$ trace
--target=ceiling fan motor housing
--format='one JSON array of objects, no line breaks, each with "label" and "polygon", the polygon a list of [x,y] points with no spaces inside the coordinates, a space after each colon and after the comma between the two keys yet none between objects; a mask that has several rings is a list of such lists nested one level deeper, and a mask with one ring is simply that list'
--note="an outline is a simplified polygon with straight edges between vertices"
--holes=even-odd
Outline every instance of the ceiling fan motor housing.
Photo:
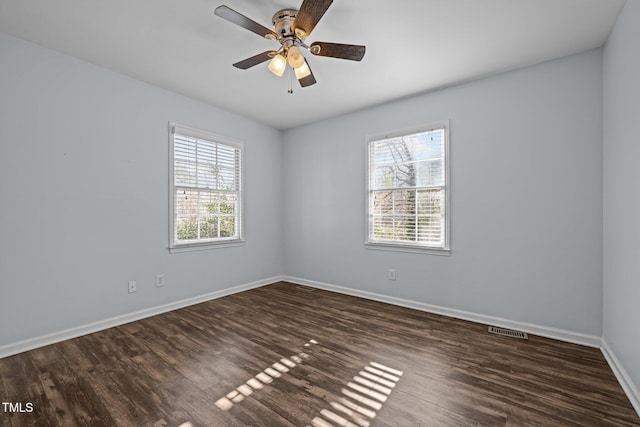
[{"label": "ceiling fan motor housing", "polygon": [[295,19],[298,13],[298,10],[292,9],[284,9],[277,12],[273,15],[272,22],[274,27],[274,31],[278,36],[281,39],[292,37],[297,37],[292,27]]}]

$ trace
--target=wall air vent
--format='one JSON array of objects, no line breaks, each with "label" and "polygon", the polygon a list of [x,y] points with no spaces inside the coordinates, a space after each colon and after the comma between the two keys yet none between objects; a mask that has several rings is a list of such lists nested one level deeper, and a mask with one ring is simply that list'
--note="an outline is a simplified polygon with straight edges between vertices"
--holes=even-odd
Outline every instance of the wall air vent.
[{"label": "wall air vent", "polygon": [[492,326],[488,326],[488,332],[491,333],[509,337],[524,339],[528,339],[528,334],[525,332]]}]

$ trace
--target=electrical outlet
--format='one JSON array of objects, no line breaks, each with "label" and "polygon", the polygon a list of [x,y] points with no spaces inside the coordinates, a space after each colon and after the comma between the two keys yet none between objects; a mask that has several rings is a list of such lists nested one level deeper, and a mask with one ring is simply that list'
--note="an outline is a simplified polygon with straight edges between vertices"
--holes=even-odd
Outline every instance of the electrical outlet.
[{"label": "electrical outlet", "polygon": [[163,287],[165,284],[165,278],[164,274],[157,274],[156,277],[156,287]]},{"label": "electrical outlet", "polygon": [[394,269],[389,269],[388,272],[388,279],[391,280],[396,280],[396,270]]},{"label": "electrical outlet", "polygon": [[128,284],[128,291],[129,293],[133,293],[137,291],[137,282],[135,281],[129,281]]}]

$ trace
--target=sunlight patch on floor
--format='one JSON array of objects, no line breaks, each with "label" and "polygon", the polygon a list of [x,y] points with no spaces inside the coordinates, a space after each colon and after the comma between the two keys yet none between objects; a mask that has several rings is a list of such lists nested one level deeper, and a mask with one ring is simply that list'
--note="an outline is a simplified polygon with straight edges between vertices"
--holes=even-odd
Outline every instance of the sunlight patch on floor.
[{"label": "sunlight patch on floor", "polygon": [[370,427],[370,421],[374,419],[377,413],[381,409],[403,372],[375,362],[370,362],[368,366],[364,367],[342,390],[343,397],[337,402],[330,402],[331,409],[324,409],[320,411],[320,416],[315,417],[311,422],[312,427]]},{"label": "sunlight patch on floor", "polygon": [[[295,367],[309,357],[309,354],[305,351],[287,358],[282,358],[248,380],[246,382],[216,401],[215,404],[218,408],[224,411],[231,409],[235,404],[241,402],[246,397],[250,395],[255,391],[262,389],[264,385],[273,382],[273,380],[280,377],[291,369]],[[312,339],[303,345],[308,348],[319,343]]]}]

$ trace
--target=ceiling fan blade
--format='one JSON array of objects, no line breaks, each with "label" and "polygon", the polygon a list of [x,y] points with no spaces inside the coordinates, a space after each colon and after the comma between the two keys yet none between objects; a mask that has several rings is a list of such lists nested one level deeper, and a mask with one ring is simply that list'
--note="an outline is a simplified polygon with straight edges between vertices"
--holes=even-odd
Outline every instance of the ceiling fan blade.
[{"label": "ceiling fan blade", "polygon": [[233,64],[234,67],[245,70],[259,64],[269,60],[273,58],[278,52],[274,50],[269,50]]},{"label": "ceiling fan blade", "polygon": [[323,42],[315,42],[311,44],[310,49],[311,53],[318,56],[323,56],[358,61],[362,60],[366,50],[366,46]]},{"label": "ceiling fan blade", "polygon": [[292,27],[298,36],[303,38],[308,37],[334,0],[304,0],[297,14]]},{"label": "ceiling fan blade", "polygon": [[316,84],[316,80],[311,69],[308,64],[308,63],[305,58],[305,62],[307,66],[308,67],[309,67],[310,74],[307,76],[300,79],[298,79],[300,86],[304,88],[305,87],[312,86],[310,85]]},{"label": "ceiling fan blade", "polygon": [[277,39],[277,34],[269,28],[267,28],[234,10],[225,5],[223,5],[216,8],[214,14],[226,20],[242,27],[263,37]]}]

